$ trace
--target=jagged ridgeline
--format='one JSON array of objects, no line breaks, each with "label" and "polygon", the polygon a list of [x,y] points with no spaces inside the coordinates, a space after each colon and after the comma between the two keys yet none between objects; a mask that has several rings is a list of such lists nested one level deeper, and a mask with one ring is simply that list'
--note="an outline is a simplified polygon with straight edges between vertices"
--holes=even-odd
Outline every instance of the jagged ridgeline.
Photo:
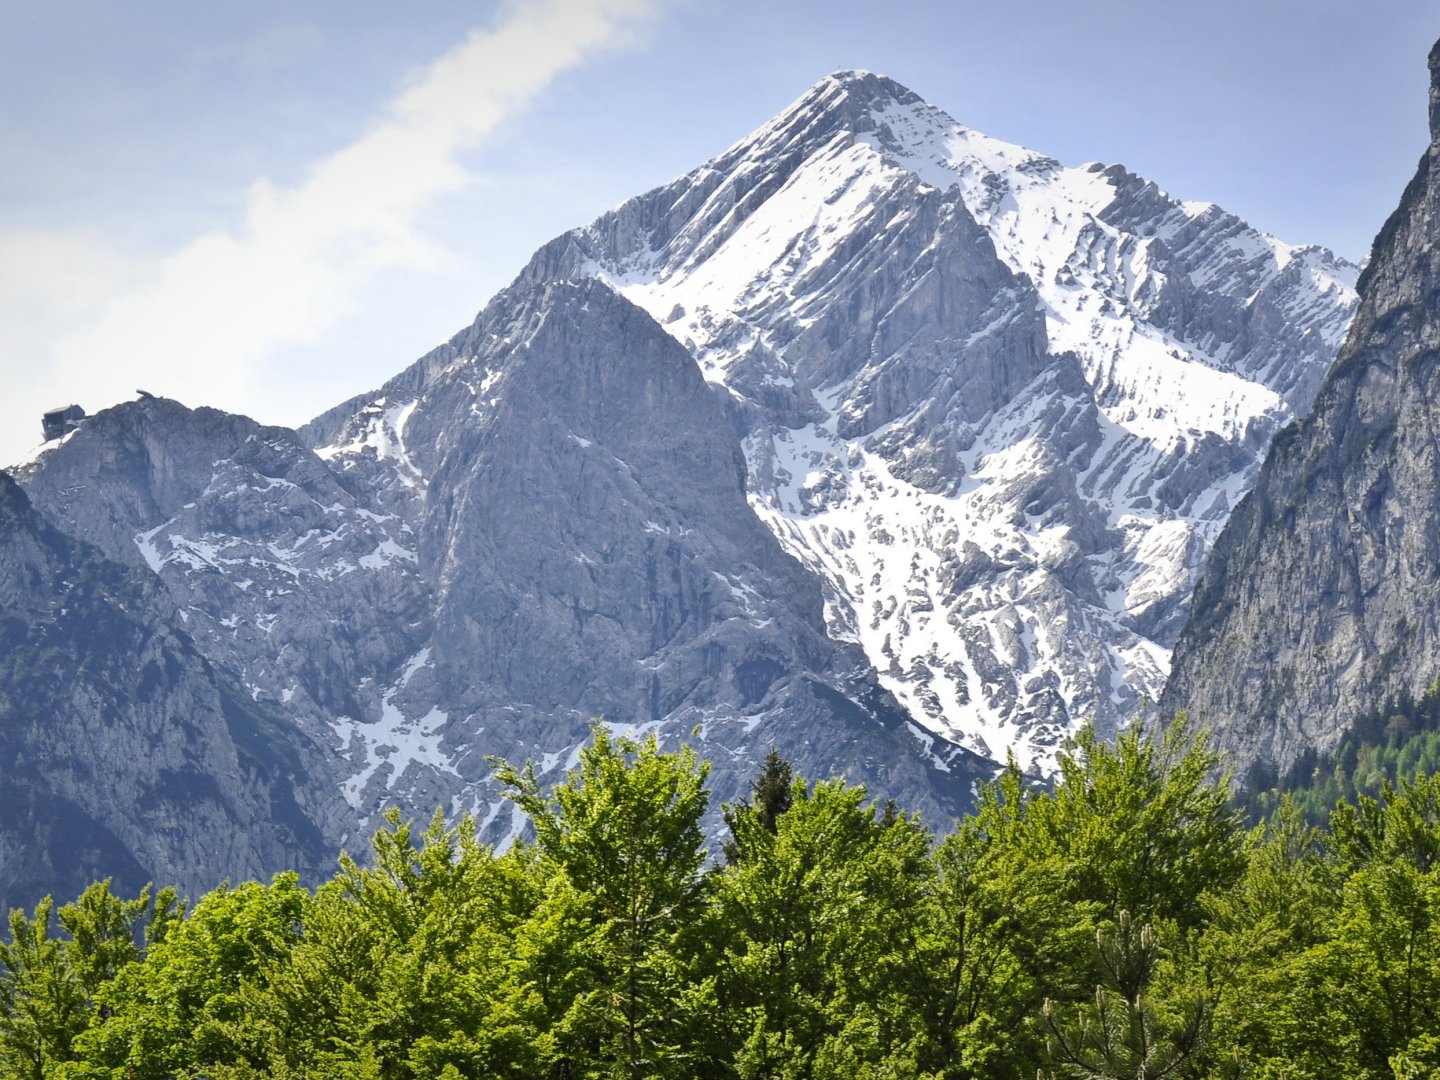
[{"label": "jagged ridgeline", "polygon": [[[1221,533],[1195,595],[1193,616],[1176,648],[1174,669],[1161,703],[1166,713],[1182,708],[1209,723],[1242,772],[1254,766],[1281,777],[1301,762],[1336,751],[1357,719],[1391,716],[1386,703],[1423,702],[1440,666],[1440,466],[1435,434],[1440,425],[1440,186],[1440,52],[1439,47],[1431,53],[1431,142],[1398,207],[1379,233],[1360,285],[1361,303],[1345,343],[1318,396],[1312,413],[1276,439],[1255,487]],[[1388,741],[1357,732],[1346,754]]]},{"label": "jagged ridgeline", "polygon": [[[156,589],[169,623],[233,701],[289,731],[305,767],[270,770],[332,852],[370,833],[389,805],[415,817],[472,811],[486,840],[501,842],[525,826],[496,783],[490,756],[534,761],[542,779],[562,779],[598,715],[674,745],[688,738],[712,764],[711,833],[772,745],[808,776],[843,775],[945,827],[1012,750],[1026,769],[1053,773],[1058,749],[1087,716],[1108,736],[1162,683],[1201,560],[1279,428],[1308,409],[1353,309],[1355,268],[1320,248],[1284,244],[1209,203],[1180,201],[1120,166],[1071,166],[972,131],[883,76],[845,71],[821,80],[781,115],[697,170],[549,243],[465,330],[379,388],[332,409],[298,432],[153,396],[83,418],[14,472],[38,512]],[[245,830],[175,809],[163,834],[196,856],[180,868],[140,858],[148,877],[200,882],[222,856],[235,879],[257,872],[232,846]],[[13,694],[5,723],[71,741],[111,729],[107,694],[76,695],[60,710],[29,689]],[[148,758],[130,743],[104,744],[115,784],[138,791]],[[195,768],[223,792],[238,765],[222,754]],[[112,831],[131,814],[129,797],[100,804]],[[154,719],[184,730],[186,710],[159,706]],[[30,782],[51,793],[70,789],[47,773]],[[266,870],[292,865],[277,849],[260,860]],[[225,796],[244,818],[261,803]]]}]

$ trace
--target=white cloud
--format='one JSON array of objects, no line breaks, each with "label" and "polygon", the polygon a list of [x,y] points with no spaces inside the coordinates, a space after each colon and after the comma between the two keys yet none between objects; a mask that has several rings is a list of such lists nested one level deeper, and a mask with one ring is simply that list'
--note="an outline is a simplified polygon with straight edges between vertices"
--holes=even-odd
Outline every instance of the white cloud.
[{"label": "white cloud", "polygon": [[[630,44],[658,17],[663,0],[535,0],[507,5],[495,27],[478,31],[434,62],[388,105],[381,120],[363,137],[315,164],[300,184],[282,189],[261,179],[249,191],[245,221],[235,229],[203,235],[156,265],[127,269],[113,254],[74,236],[25,236],[23,246],[0,236],[0,290],[12,280],[26,283],[0,303],[0,319],[13,324],[25,313],[30,320],[21,332],[0,330],[0,344],[27,349],[62,317],[80,328],[59,341],[50,357],[47,385],[64,385],[94,402],[127,398],[137,384],[193,404],[211,403],[242,411],[254,408],[268,389],[255,384],[268,354],[281,347],[312,342],[354,309],[366,286],[386,272],[443,270],[451,257],[418,227],[423,210],[437,198],[463,189],[470,178],[462,156],[537,96],[556,75],[602,50]],[[6,427],[32,420],[38,398],[21,391],[22,409]],[[16,439],[7,432],[0,443],[1,460],[15,458]],[[94,280],[77,299],[73,276],[81,270]],[[12,389],[42,382],[32,368],[27,379],[17,370]],[[132,283],[139,272],[146,284],[117,290],[119,282]],[[96,314],[97,296],[110,298]]]},{"label": "white cloud", "polygon": [[46,409],[70,402],[59,400],[71,391],[56,386],[49,365],[54,344],[77,326],[93,324],[103,316],[107,300],[137,286],[141,279],[136,266],[99,236],[80,230],[50,231],[14,227],[0,230],[0,373],[4,380],[4,394],[0,396],[0,464],[15,460],[40,439],[40,413]]}]

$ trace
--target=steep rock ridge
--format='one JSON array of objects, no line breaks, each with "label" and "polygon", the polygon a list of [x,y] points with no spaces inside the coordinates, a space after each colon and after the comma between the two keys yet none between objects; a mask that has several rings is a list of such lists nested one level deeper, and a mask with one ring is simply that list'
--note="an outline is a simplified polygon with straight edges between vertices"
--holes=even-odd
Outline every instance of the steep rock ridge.
[{"label": "steep rock ridge", "polygon": [[823,80],[782,115],[708,164],[547,245],[520,276],[525,283],[597,275],[648,311],[691,351],[723,396],[746,445],[752,503],[790,552],[824,579],[831,634],[858,642],[917,724],[992,757],[1009,749],[1044,769],[1064,735],[1087,717],[1109,730],[1160,690],[1199,564],[1279,427],[1307,410],[1354,306],[1354,268],[1320,248],[1291,248],[1210,204],[1179,202],[1119,166],[1073,168],[964,128],[888,78],[848,71]]},{"label": "steep rock ridge", "polygon": [[824,636],[819,584],[786,555],[745,502],[745,462],[736,437],[693,361],[650,317],[599,282],[521,282],[497,297],[465,332],[383,388],[345,421],[323,417],[307,431],[331,437],[317,452],[341,475],[370,486],[375,504],[409,508],[418,538],[418,567],[434,597],[433,636],[414,661],[425,678],[399,687],[393,704],[407,715],[433,715],[444,733],[438,770],[456,779],[453,806],[475,810],[497,834],[513,822],[487,785],[489,755],[529,759],[556,778],[573,761],[595,715],[628,730],[688,739],[716,762],[711,784],[718,801],[740,795],[766,747],[776,745],[811,776],[847,772],[944,820],[968,803],[971,783],[989,764],[927,737],[931,765],[857,649]]},{"label": "steep rock ridge", "polygon": [[117,888],[133,892],[147,881],[178,884],[194,894],[228,877],[239,880],[291,865],[316,875],[333,854],[321,826],[337,812],[338,792],[326,781],[320,752],[287,723],[252,703],[206,661],[183,630],[166,592],[150,574],[114,563],[46,523],[7,474],[0,472],[0,755],[7,764],[0,778],[0,909],[35,903],[46,892],[69,897],[99,876],[114,876]]},{"label": "steep rock ridge", "polygon": [[253,700],[264,699],[282,708],[312,739],[333,742],[335,724],[380,715],[388,683],[429,634],[430,599],[415,566],[415,539],[408,523],[382,508],[373,511],[291,432],[211,409],[192,409],[163,398],[131,402],[100,413],[15,473],[41,511],[117,561],[146,566],[161,577],[175,601],[185,629],[204,653],[235,674]]},{"label": "steep rock ridge", "polygon": [[1440,50],[1431,52],[1431,142],[1398,208],[1380,231],[1360,285],[1361,302],[1347,340],[1316,401],[1312,415],[1277,438],[1254,491],[1235,512],[1218,541],[1197,590],[1192,618],[1175,650],[1175,668],[1160,704],[1164,715],[1182,707],[1212,727],[1243,769],[1260,760],[1284,770],[1305,749],[1330,750],[1358,716],[1396,696],[1422,693],[1440,673],[1440,412],[1440,163]]}]

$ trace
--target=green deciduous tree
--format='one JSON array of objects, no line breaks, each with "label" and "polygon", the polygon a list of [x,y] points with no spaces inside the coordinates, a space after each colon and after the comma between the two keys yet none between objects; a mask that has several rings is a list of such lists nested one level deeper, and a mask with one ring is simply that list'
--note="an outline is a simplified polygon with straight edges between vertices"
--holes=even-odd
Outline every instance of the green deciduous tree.
[{"label": "green deciduous tree", "polygon": [[1087,726],[1076,737],[1073,746],[1059,756],[1059,774],[1051,795],[1035,799],[1029,809],[1028,828],[1036,861],[1057,856],[1065,862],[1071,898],[1099,902],[1111,920],[1123,909],[1143,920],[1172,920],[1183,929],[1199,924],[1204,909],[1197,901],[1208,890],[1228,889],[1244,871],[1243,838],[1239,815],[1229,802],[1228,777],[1214,778],[1220,762],[1181,716],[1161,738],[1152,738],[1133,727],[1108,746]]},{"label": "green deciduous tree", "polygon": [[115,896],[108,879],[89,886],[76,901],[61,907],[55,917],[65,937],[52,936],[53,900],[45,898],[30,917],[18,909],[10,913],[10,942],[0,945],[0,1066],[4,1075],[53,1077],[76,1058],[75,1043],[83,1033],[108,1013],[110,1007],[97,1004],[97,997],[118,974],[141,959],[141,943],[151,944],[161,939],[179,915],[174,890],[166,887],[153,896],[148,886],[132,901]]},{"label": "green deciduous tree", "polygon": [[915,1032],[906,976],[911,930],[929,871],[929,835],[913,818],[894,814],[878,817],[863,789],[832,780],[810,787],[798,778],[791,785],[787,809],[772,818],[749,808],[728,815],[740,858],[721,875],[716,894],[727,948],[718,986],[729,1025],[744,1038],[735,1055],[741,1076],[805,1076],[816,1070],[837,1075],[874,1071],[897,1048],[902,1051]]},{"label": "green deciduous tree", "polygon": [[1339,804],[1331,819],[1339,866],[1346,875],[1332,938],[1307,951],[1300,965],[1295,1002],[1330,1020],[1327,1040],[1307,1037],[1314,1029],[1295,1016],[1289,1026],[1298,1057],[1318,1074],[1326,1058],[1342,1054],[1347,1076],[1390,1077],[1396,1055],[1412,1063],[1430,1057],[1429,1047],[1440,1034],[1440,775],[1394,784],[1383,783],[1379,800],[1361,795],[1355,804]]},{"label": "green deciduous tree", "polygon": [[259,1058],[272,1070],[314,1076],[431,1077],[451,1072],[458,1076],[535,1076],[548,1060],[539,1024],[539,998],[511,980],[513,932],[539,900],[528,862],[518,853],[499,858],[477,841],[469,818],[449,829],[438,814],[419,838],[393,810],[372,839],[373,861],[366,867],[343,855],[338,876],[319,890],[307,908],[303,938],[282,962],[245,986],[246,1020]]},{"label": "green deciduous tree", "polygon": [[62,943],[50,935],[54,901],[46,896],[29,916],[17,908],[9,914],[10,941],[0,947],[0,1061],[7,1075],[28,1080],[44,1080],[61,1063],[71,1059],[71,1043],[88,1025],[86,990],[68,964]]},{"label": "green deciduous tree", "polygon": [[1308,824],[1302,812],[1286,797],[1271,820],[1253,829],[1245,839],[1245,873],[1232,889],[1209,893],[1204,902],[1208,923],[1196,946],[1207,985],[1217,991],[1210,1057],[1217,1077],[1249,1077],[1284,1068],[1296,1033],[1306,1030],[1322,1031],[1323,1011],[1317,1012],[1313,1003],[1295,1011],[1306,953],[1331,938],[1340,904],[1340,879],[1328,834]]},{"label": "green deciduous tree", "polygon": [[163,935],[149,947],[142,961],[124,966],[97,994],[106,1018],[76,1040],[91,1064],[119,1070],[128,1078],[169,1077],[210,1064],[253,1060],[253,1053],[244,1016],[243,984],[259,977],[285,958],[300,938],[308,895],[293,871],[277,875],[269,886],[251,882],[232,888],[224,886],[206,895],[183,920],[165,922]]},{"label": "green deciduous tree", "polygon": [[973,1077],[1033,1077],[1041,1043],[1029,1022],[1046,994],[1072,995],[1088,977],[1095,903],[1070,899],[1066,894],[1066,864],[1057,857],[1033,860],[1034,845],[1028,836],[1028,807],[1036,796],[1027,789],[1018,770],[1012,767],[993,783],[981,787],[976,814],[960,822],[932,854],[934,871],[926,880],[923,901],[914,924],[908,979],[920,1034],[918,1060],[930,1076],[950,1078]]},{"label": "green deciduous tree", "polygon": [[707,948],[705,850],[700,823],[709,800],[704,784],[708,769],[688,748],[663,754],[653,736],[641,742],[615,736],[597,726],[592,744],[581,751],[579,767],[547,794],[532,769],[500,765],[498,777],[533,822],[547,890],[532,920],[520,928],[518,947],[528,961],[523,976],[536,985],[552,1015],[560,1075],[641,1076],[697,1076],[704,1032],[713,1022],[709,988],[697,965]]}]

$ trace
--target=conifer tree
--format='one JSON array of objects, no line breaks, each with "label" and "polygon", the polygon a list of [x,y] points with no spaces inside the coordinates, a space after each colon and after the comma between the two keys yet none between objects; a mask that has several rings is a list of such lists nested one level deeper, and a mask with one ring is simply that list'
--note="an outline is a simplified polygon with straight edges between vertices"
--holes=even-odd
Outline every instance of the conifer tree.
[{"label": "conifer tree", "polygon": [[1047,998],[1041,1009],[1047,1034],[1047,1056],[1062,1074],[1082,1080],[1159,1080],[1176,1075],[1203,1050],[1208,1034],[1212,1006],[1203,996],[1192,997],[1167,1015],[1151,997],[1161,949],[1153,925],[1138,926],[1127,911],[1120,911],[1114,931],[1097,933],[1097,948],[1104,982],[1095,988],[1094,1004],[1083,1008],[1072,1022],[1065,1022],[1054,1002]]},{"label": "conifer tree", "polygon": [[722,842],[722,850],[729,864],[738,863],[743,857],[739,837],[744,830],[740,820],[753,818],[772,836],[776,833],[779,817],[789,809],[793,801],[792,786],[794,776],[793,765],[773,747],[769,751],[758,775],[751,783],[751,797],[723,807],[722,814],[731,835]]}]

